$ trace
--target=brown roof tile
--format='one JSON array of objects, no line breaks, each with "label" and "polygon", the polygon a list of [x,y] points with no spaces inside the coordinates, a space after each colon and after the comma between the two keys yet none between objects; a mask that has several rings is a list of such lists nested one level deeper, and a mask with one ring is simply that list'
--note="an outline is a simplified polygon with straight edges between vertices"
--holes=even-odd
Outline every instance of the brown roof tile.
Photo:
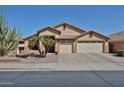
[{"label": "brown roof tile", "polygon": [[119,32],[115,33],[114,33],[108,36],[111,38],[109,41],[124,41],[124,31]]},{"label": "brown roof tile", "polygon": [[75,38],[78,38],[84,36],[89,33],[94,33],[104,38],[104,39],[108,39],[106,40],[110,39],[110,38],[103,35],[97,32],[93,31],[88,31],[90,32],[85,32]]},{"label": "brown roof tile", "polygon": [[56,28],[63,25],[66,25],[76,29],[82,32],[86,32],[86,30],[81,29],[68,23],[60,23],[59,25],[53,26]]},{"label": "brown roof tile", "polygon": [[51,29],[60,33],[61,33],[61,31],[53,27],[49,27],[51,26],[38,30],[40,31],[37,32],[41,32],[48,29]]}]

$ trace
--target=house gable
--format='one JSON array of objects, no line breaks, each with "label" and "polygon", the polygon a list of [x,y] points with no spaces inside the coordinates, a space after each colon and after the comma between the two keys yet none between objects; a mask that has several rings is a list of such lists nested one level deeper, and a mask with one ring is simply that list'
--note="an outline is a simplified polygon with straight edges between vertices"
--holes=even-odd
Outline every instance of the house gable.
[{"label": "house gable", "polygon": [[71,25],[66,23],[61,23],[63,24],[60,24],[54,27],[57,28],[55,29],[61,30],[61,35],[79,35],[84,32],[86,32],[86,31]]},{"label": "house gable", "polygon": [[78,36],[77,39],[79,41],[105,41],[109,39],[109,38],[94,31],[88,31],[90,32],[86,32]]},{"label": "house gable", "polygon": [[51,27],[46,27],[48,28],[45,28],[39,31],[38,32],[40,36],[53,36],[58,37],[60,34],[62,32],[56,29]]},{"label": "house gable", "polygon": [[38,34],[34,34],[32,35],[31,35],[27,37],[22,39],[24,41],[28,40],[35,36],[36,35]]}]

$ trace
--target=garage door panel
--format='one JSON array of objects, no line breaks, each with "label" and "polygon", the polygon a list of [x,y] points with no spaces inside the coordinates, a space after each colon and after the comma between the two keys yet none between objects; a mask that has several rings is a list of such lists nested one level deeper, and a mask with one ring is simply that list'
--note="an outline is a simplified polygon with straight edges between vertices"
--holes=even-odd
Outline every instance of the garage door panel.
[{"label": "garage door panel", "polygon": [[64,43],[60,44],[60,53],[72,53],[72,44],[68,43]]},{"label": "garage door panel", "polygon": [[78,43],[77,48],[78,46],[78,51],[76,52],[87,53],[102,53],[103,52],[102,43]]}]

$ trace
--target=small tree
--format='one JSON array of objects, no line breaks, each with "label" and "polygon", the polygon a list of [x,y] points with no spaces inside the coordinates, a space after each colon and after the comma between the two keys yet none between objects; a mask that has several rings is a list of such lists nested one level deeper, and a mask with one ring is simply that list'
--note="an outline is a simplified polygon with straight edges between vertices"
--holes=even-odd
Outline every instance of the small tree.
[{"label": "small tree", "polygon": [[39,36],[39,34],[34,35],[30,40],[29,43],[29,48],[34,49],[32,48],[37,47],[40,55],[42,55],[42,50],[41,52],[40,43],[42,42],[42,38],[43,37]]},{"label": "small tree", "polygon": [[55,40],[48,36],[44,36],[42,40],[42,45],[44,46],[45,50],[45,52],[43,56],[46,56],[48,52],[48,49],[55,44]]},{"label": "small tree", "polygon": [[15,50],[18,46],[19,44],[20,39],[21,41],[21,35],[18,31],[18,34],[15,27],[11,30],[9,31],[7,24],[7,22],[4,16],[4,10],[2,6],[1,10],[0,21],[0,56],[2,56],[6,55],[11,51]]},{"label": "small tree", "polygon": [[[43,37],[39,36],[39,34],[38,34],[34,36],[33,36],[31,40],[30,38],[29,47],[33,49],[35,47],[37,47],[40,54],[41,55],[45,57],[47,55],[48,51],[49,48],[54,45],[55,41],[51,38],[49,36],[45,36]],[[41,44],[42,42],[42,44],[45,49],[45,51],[41,50],[40,42]]]}]

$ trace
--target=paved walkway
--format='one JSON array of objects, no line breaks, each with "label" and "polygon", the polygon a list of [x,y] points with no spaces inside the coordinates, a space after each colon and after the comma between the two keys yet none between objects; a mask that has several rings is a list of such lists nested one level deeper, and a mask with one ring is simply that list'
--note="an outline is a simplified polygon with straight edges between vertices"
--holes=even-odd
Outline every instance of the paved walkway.
[{"label": "paved walkway", "polygon": [[29,59],[36,62],[32,63],[28,62],[22,63],[1,63],[0,66],[0,71],[114,71],[112,70],[120,71],[124,71],[124,58],[120,57],[113,56],[110,54],[102,54],[92,53],[86,54],[80,53],[82,54],[65,54],[53,55],[49,55],[45,58],[31,58]]}]

